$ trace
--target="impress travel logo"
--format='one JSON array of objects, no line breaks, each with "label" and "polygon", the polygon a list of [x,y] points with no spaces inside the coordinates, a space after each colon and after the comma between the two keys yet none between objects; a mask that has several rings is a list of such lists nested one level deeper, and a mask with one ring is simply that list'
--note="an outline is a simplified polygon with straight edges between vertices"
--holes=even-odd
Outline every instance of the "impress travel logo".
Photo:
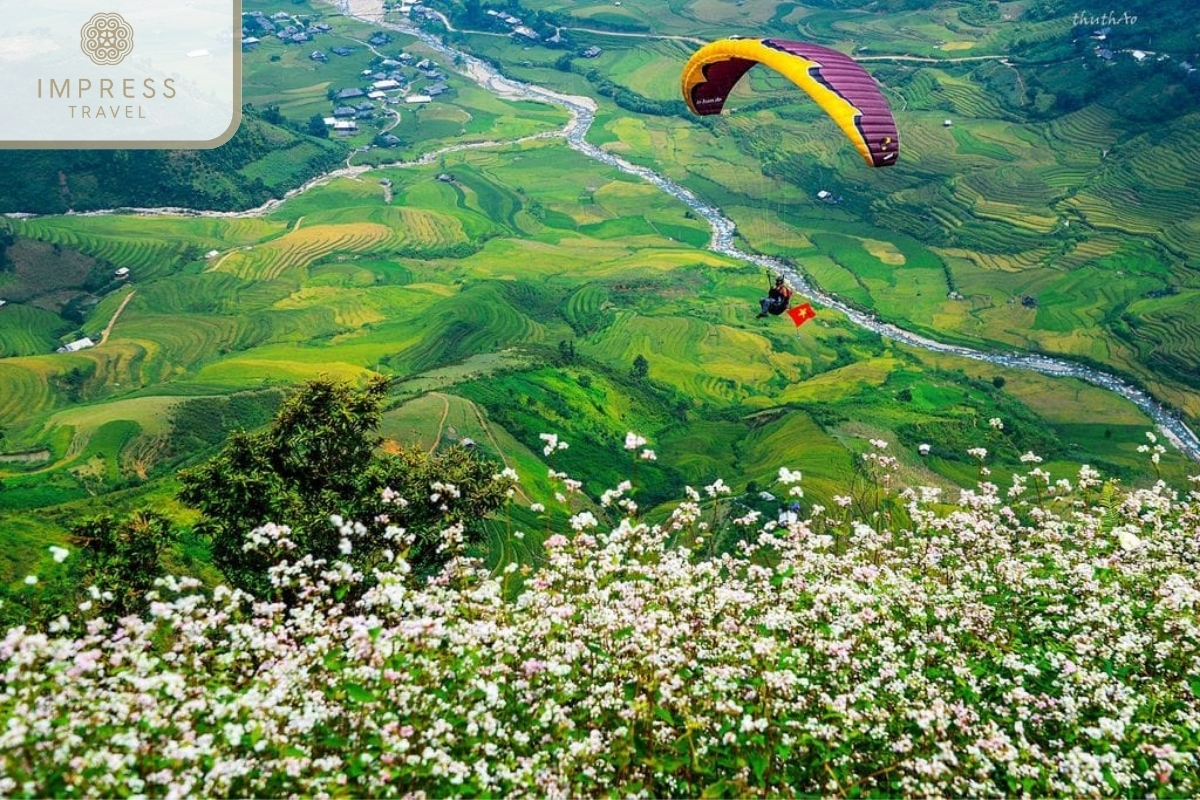
[{"label": "impress travel logo", "polygon": [[6,14],[5,32],[0,33],[0,69],[6,74],[0,92],[7,114],[0,116],[0,148],[202,148],[219,146],[233,136],[241,119],[240,0],[188,0],[182,3],[165,3],[160,0],[102,0],[104,7],[94,0],[42,0]]},{"label": "impress travel logo", "polygon": [[117,13],[96,13],[81,29],[81,48],[96,65],[118,64],[133,50],[133,28]]}]

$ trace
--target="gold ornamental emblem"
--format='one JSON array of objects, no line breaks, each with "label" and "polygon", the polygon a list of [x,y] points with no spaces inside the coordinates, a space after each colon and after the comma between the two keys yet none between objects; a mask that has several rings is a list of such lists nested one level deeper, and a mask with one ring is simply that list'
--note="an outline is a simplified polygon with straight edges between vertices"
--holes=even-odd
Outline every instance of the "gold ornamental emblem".
[{"label": "gold ornamental emblem", "polygon": [[81,27],[81,49],[96,65],[114,65],[120,63],[133,49],[133,28],[118,13],[96,13]]}]

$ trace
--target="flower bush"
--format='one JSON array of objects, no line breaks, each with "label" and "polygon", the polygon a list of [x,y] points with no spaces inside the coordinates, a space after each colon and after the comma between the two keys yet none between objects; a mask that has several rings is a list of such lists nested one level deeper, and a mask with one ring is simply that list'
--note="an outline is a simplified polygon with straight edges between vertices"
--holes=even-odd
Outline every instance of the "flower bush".
[{"label": "flower bush", "polygon": [[[577,483],[557,472],[568,491],[570,523],[545,539],[545,565],[488,570],[463,555],[460,529],[448,524],[444,543],[451,560],[434,579],[416,580],[407,566],[405,532],[394,531],[395,559],[365,575],[347,562],[300,556],[272,567],[270,581],[288,605],[176,578],[159,581],[147,614],[110,624],[81,612],[45,633],[14,627],[0,641],[0,794],[7,796],[489,795],[584,796],[914,795],[1193,796],[1200,792],[1200,584],[1200,491],[1119,488],[1085,467],[1072,482],[1021,475],[1007,491],[985,481],[953,498],[933,487],[897,488],[894,459],[868,452],[874,493],[781,524],[746,513],[721,480],[689,495],[658,525],[643,519],[624,484],[585,509],[577,504]],[[288,527],[258,528],[247,544],[291,553]],[[800,473],[780,470],[784,491],[799,497]],[[351,551],[359,527],[337,519]]]}]

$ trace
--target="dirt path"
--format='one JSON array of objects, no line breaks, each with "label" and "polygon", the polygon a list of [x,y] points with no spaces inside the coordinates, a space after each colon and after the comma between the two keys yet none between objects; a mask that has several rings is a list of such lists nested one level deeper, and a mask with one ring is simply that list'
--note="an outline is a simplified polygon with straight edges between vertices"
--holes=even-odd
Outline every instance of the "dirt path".
[{"label": "dirt path", "polygon": [[438,392],[430,392],[429,395],[435,397],[440,398],[444,404],[442,413],[437,428],[437,432],[433,443],[429,449],[429,454],[434,453],[439,445],[441,440],[450,409],[449,399],[444,395]]},{"label": "dirt path", "polygon": [[127,294],[113,314],[103,331],[98,345],[104,345],[107,341],[114,326],[123,311],[136,292],[136,288],[132,290]]}]

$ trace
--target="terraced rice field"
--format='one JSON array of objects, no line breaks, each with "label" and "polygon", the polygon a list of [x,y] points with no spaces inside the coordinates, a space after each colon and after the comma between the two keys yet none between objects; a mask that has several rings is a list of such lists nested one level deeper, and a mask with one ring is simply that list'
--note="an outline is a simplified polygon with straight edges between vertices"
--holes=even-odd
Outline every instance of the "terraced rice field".
[{"label": "terraced rice field", "polygon": [[43,309],[14,303],[11,307],[0,308],[0,358],[50,352],[58,346],[57,334],[66,326],[58,315]]},{"label": "terraced rice field", "polygon": [[[396,377],[405,403],[387,413],[385,435],[430,446],[467,435],[516,464],[531,495],[550,492],[535,433],[539,425],[574,435],[573,464],[597,463],[605,479],[625,430],[639,427],[686,478],[771,482],[779,465],[803,469],[811,497],[826,499],[848,480],[861,438],[918,416],[935,421],[964,412],[949,407],[977,389],[914,391],[916,410],[895,404],[896,378],[914,367],[909,354],[846,325],[828,310],[800,331],[752,317],[762,275],[703,250],[710,228],[660,191],[570,151],[558,139],[447,153],[434,166],[387,168],[306,191],[260,219],[73,218],[14,221],[22,232],[132,268],[138,289],[107,344],[79,355],[0,360],[0,419],[15,419],[9,434],[21,447],[53,441],[56,467],[85,465],[106,478],[119,474],[120,449],[163,432],[160,422],[180,398],[328,376],[357,380],[375,373]],[[1132,358],[1186,364],[1200,334],[1186,317],[1196,293],[1150,298],[1173,274],[1152,259],[1161,250],[1130,251],[1128,237],[1147,228],[1150,208],[1161,205],[1171,220],[1152,234],[1176,253],[1195,253],[1198,230],[1177,171],[1196,166],[1200,147],[1187,148],[1174,165],[1154,142],[1134,142],[1135,157],[1118,169],[1101,152],[1125,146],[1114,114],[1093,106],[1049,124],[1018,125],[966,67],[890,67],[903,78],[888,93],[904,110],[904,162],[893,170],[866,170],[827,120],[772,76],[757,73],[730,101],[735,113],[710,122],[635,114],[603,100],[589,139],[681,181],[735,217],[744,243],[795,259],[824,286],[911,326],[965,339],[1037,347],[1120,363]],[[734,12],[762,28],[813,35],[847,47],[856,36],[875,35],[899,51],[941,53],[937,40],[967,43],[951,10],[883,17],[749,3]],[[509,105],[465,85],[454,90],[463,101],[436,114],[405,114],[416,148],[486,138],[495,130],[531,132],[562,123],[562,111],[541,106],[527,121]],[[591,65],[645,97],[673,100],[677,70],[694,43],[630,40],[579,32],[606,49]],[[731,10],[713,0],[683,1],[653,10],[532,0],[534,6],[600,19],[684,27]],[[515,45],[499,36],[487,43],[521,74],[587,92],[585,79],[550,67],[564,53],[534,46],[514,61]],[[298,108],[322,98],[327,85],[292,64],[279,100]],[[1014,382],[1032,405],[1061,410],[1057,385]],[[87,372],[77,418],[64,380],[75,367]],[[109,296],[87,318],[87,331],[105,325],[120,298]],[[1123,312],[1133,319],[1129,342],[1106,331]],[[1123,229],[1112,220],[1121,205],[1133,206],[1139,218]],[[277,158],[257,164],[265,181],[287,166]],[[638,355],[649,360],[648,380],[630,376]],[[941,365],[975,374],[991,368],[949,360]],[[1030,36],[1062,35],[1061,27],[1033,24]],[[1135,198],[1127,194],[1142,182],[1160,187]],[[515,546],[498,532],[493,553]],[[385,203],[381,177],[392,181],[392,203]],[[1037,295],[1036,309],[1019,304],[1024,294]],[[1122,452],[1114,461],[1132,465],[1137,454]],[[537,535],[520,558],[536,558]],[[971,53],[1001,39],[980,37]],[[1117,272],[1137,277],[1118,289]],[[842,200],[821,203],[822,188]],[[966,300],[946,299],[952,284]]]}]

